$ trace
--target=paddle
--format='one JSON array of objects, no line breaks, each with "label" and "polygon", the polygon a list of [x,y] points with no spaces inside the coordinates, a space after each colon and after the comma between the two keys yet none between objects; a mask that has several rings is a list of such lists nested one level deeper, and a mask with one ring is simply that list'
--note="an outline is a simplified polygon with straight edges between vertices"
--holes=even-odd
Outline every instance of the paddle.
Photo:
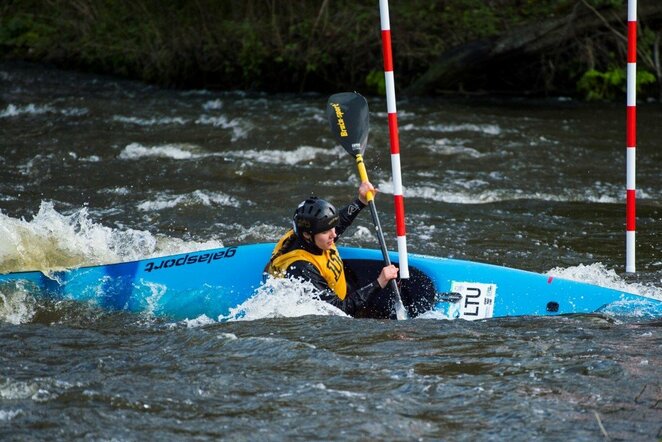
[{"label": "paddle", "polygon": [[[367,101],[363,96],[355,92],[346,92],[332,95],[327,102],[327,116],[331,130],[338,141],[349,154],[355,158],[361,182],[368,182],[368,177],[363,158],[363,154],[366,149],[369,129],[369,115]],[[385,265],[387,266],[391,264],[374,201],[373,192],[369,192],[366,196],[377,233]],[[402,302],[399,289],[394,278],[390,283],[395,295],[395,312],[398,320],[407,319],[407,313]]]}]

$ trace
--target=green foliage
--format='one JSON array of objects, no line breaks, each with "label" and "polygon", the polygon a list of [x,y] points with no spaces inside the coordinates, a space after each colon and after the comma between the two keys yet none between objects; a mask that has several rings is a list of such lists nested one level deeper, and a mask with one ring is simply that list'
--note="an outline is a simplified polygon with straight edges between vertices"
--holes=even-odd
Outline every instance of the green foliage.
[{"label": "green foliage", "polygon": [[596,8],[610,7],[615,8],[620,8],[625,6],[628,0],[585,0],[588,4]]},{"label": "green foliage", "polygon": [[[598,101],[611,100],[615,99],[618,94],[626,92],[627,82],[627,74],[625,68],[612,68],[605,72],[601,72],[594,69],[587,71],[577,83],[577,90],[582,93],[585,99],[589,101]],[[638,70],[636,78],[636,89],[638,93],[643,86],[656,82],[656,76],[649,72],[644,70]]]},{"label": "green foliage", "polygon": [[17,15],[4,18],[0,18],[0,48],[9,53],[21,53],[24,51],[41,51],[49,46],[50,40],[54,30],[47,23],[36,20],[32,14],[17,14]]},{"label": "green foliage", "polygon": [[369,91],[372,93],[383,96],[386,94],[386,88],[384,72],[382,71],[372,70],[374,71],[370,71],[366,77],[365,83]]},{"label": "green foliage", "polygon": [[[216,0],[176,1],[145,0],[10,0],[0,3],[0,57],[50,62],[70,67],[121,75],[167,86],[284,91],[330,91],[363,87],[370,93],[385,94],[378,3],[355,0],[313,1]],[[392,44],[399,89],[404,89],[428,70],[440,54],[467,43],[500,37],[520,27],[569,16],[584,2],[601,11],[624,11],[626,0],[410,0],[391,3]],[[578,91],[591,99],[608,99],[623,90],[624,80],[616,67],[622,57],[622,40],[602,31],[594,35],[577,35],[576,42],[552,54],[540,54],[545,63],[532,64],[527,80],[537,81],[551,71],[543,92],[576,86]],[[641,59],[650,66],[656,34],[643,26],[640,38]],[[650,73],[640,73],[640,85],[651,84]],[[515,87],[527,88],[527,81],[521,81]],[[585,74],[576,82],[577,72]]]},{"label": "green foliage", "polygon": [[584,74],[577,84],[578,91],[584,94],[585,98],[589,101],[606,100],[613,99],[617,91],[621,90],[626,78],[625,73],[623,69],[614,69],[606,72],[602,72],[592,69]]},{"label": "green foliage", "polygon": [[253,32],[249,23],[244,23],[242,27],[243,38],[241,40],[241,45],[238,51],[237,57],[239,65],[242,68],[244,84],[259,81],[260,75],[263,69],[262,64],[267,56],[267,50],[258,36]]}]

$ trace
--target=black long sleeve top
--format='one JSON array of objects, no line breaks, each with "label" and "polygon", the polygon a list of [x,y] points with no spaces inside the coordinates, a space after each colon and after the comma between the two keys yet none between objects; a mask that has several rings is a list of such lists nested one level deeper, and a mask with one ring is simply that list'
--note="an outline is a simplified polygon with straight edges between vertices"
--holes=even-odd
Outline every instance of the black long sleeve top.
[{"label": "black long sleeve top", "polygon": [[[299,278],[306,281],[310,281],[319,292],[319,298],[333,305],[349,315],[354,315],[359,309],[365,305],[370,296],[382,289],[376,279],[369,284],[357,289],[348,285],[348,291],[344,299],[340,299],[336,293],[330,288],[326,281],[313,264],[307,261],[300,260],[292,263],[286,270],[286,277]],[[339,210],[339,221],[336,227],[336,243],[340,236],[352,223],[359,213],[366,206],[358,198],[355,201]],[[320,250],[311,250],[310,246],[301,242],[297,238],[289,249],[302,248],[312,253],[320,254]]]}]

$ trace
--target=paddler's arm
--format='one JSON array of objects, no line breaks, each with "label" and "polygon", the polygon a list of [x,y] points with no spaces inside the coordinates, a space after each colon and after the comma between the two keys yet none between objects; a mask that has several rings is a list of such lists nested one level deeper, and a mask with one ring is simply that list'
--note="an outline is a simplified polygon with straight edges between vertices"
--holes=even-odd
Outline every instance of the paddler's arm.
[{"label": "paddler's arm", "polygon": [[376,280],[369,284],[357,290],[348,293],[342,301],[333,290],[328,285],[326,281],[318,271],[313,264],[305,261],[296,261],[287,270],[286,277],[299,278],[306,281],[310,281],[319,292],[320,299],[327,302],[351,316],[355,315],[358,310],[363,307],[371,295],[377,292],[381,289],[380,283]]},{"label": "paddler's arm", "polygon": [[362,209],[366,207],[365,203],[364,205],[358,198],[352,202],[339,210],[339,219],[338,223],[335,228],[337,237],[336,236],[336,241],[341,234],[351,225]]},{"label": "paddler's arm", "polygon": [[340,209],[339,214],[339,221],[336,227],[336,234],[341,235],[352,223],[362,209],[366,207],[368,203],[367,196],[368,192],[372,192],[374,196],[378,192],[370,182],[363,182],[359,187],[358,198],[348,205]]}]

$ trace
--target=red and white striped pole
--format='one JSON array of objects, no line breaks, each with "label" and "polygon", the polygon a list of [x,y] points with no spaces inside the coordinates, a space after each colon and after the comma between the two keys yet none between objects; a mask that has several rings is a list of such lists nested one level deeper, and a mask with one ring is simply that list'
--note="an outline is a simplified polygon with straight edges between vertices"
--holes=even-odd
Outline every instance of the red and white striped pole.
[{"label": "red and white striped pole", "polygon": [[379,0],[380,10],[381,30],[387,105],[393,183],[397,241],[399,260],[399,276],[404,279],[409,278],[408,260],[406,240],[406,234],[404,212],[404,199],[400,163],[400,154],[397,115],[394,83],[393,66],[388,0]]},{"label": "red and white striped pole", "polygon": [[626,125],[626,150],[627,154],[626,177],[626,272],[635,272],[635,247],[636,213],[635,207],[636,195],[635,177],[636,167],[636,80],[637,38],[637,0],[628,0],[628,42],[627,65],[627,102]]}]

